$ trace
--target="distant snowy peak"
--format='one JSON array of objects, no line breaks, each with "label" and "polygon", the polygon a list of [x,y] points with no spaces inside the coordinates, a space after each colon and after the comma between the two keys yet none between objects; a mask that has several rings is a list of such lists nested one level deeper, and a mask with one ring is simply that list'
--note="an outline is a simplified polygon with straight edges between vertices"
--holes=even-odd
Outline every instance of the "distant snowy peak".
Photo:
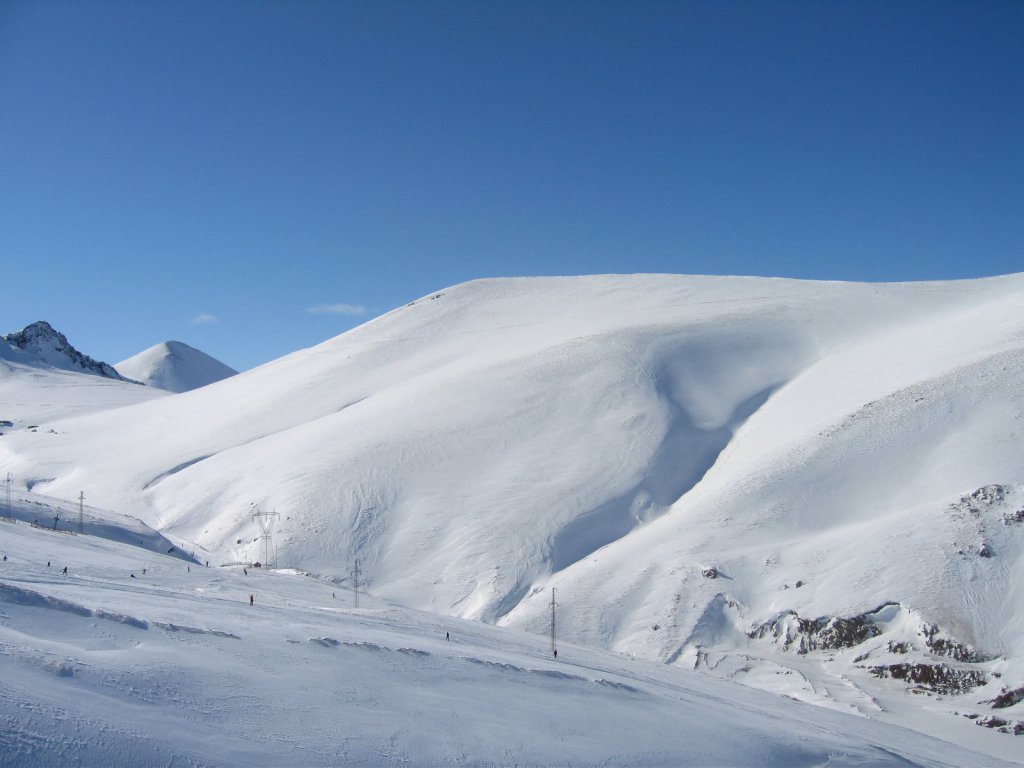
[{"label": "distant snowy peak", "polygon": [[132,381],[122,375],[110,365],[83,354],[74,348],[63,334],[57,331],[46,321],[39,321],[29,325],[22,330],[2,337],[7,346],[7,350],[0,350],[0,355],[15,361],[31,365],[43,365],[63,370],[87,373],[117,380]]},{"label": "distant snowy peak", "polygon": [[116,369],[123,375],[152,387],[178,393],[193,390],[235,375],[237,371],[199,350],[179,341],[167,341],[156,345],[116,365]]}]

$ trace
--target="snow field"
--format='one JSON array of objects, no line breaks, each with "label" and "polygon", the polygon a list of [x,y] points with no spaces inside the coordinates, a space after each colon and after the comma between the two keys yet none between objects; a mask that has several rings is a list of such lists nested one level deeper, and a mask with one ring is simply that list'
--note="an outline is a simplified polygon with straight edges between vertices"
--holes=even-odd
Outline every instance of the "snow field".
[{"label": "snow field", "polygon": [[0,709],[7,726],[0,733],[0,753],[9,767],[47,764],[220,765],[553,765],[730,766],[1001,765],[999,760],[862,718],[826,711],[683,670],[565,644],[557,662],[549,657],[546,638],[398,608],[364,593],[357,610],[347,589],[296,573],[248,571],[235,567],[204,567],[118,541],[90,536],[67,536],[22,524],[0,523],[6,561],[0,563],[0,662],[4,681]]},{"label": "snow field", "polygon": [[[997,693],[1000,685],[1023,686],[1022,527],[1004,523],[1024,482],[1021,424],[1024,419],[1024,276],[934,284],[876,285],[642,275],[477,281],[426,297],[323,344],[193,392],[65,420],[55,407],[38,432],[15,429],[0,439],[0,476],[10,470],[20,485],[71,499],[83,488],[93,503],[136,515],[188,550],[209,552],[215,561],[254,560],[259,548],[249,508],[253,502],[282,513],[276,535],[280,562],[343,584],[357,556],[374,595],[409,607],[543,634],[552,585],[560,589],[567,640],[712,673],[956,738],[993,754],[1013,753],[1015,742],[953,714]],[[747,637],[752,628],[791,610],[804,619],[857,614],[893,601],[989,656],[1002,677],[959,701],[911,695],[894,680],[876,681],[853,662],[797,655]],[[963,496],[997,483],[1013,497],[971,514],[951,511]],[[31,389],[27,378],[11,379],[9,392]]]}]

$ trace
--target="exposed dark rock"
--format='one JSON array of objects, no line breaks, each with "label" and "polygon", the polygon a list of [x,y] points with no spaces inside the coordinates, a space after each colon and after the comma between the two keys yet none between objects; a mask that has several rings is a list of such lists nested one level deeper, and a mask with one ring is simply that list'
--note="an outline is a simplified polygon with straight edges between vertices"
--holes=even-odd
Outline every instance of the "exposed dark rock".
[{"label": "exposed dark rock", "polygon": [[990,660],[989,658],[968,645],[956,642],[944,634],[936,624],[922,624],[920,631],[925,643],[932,653],[941,656],[949,657],[961,662],[976,663]]},{"label": "exposed dark rock", "polygon": [[711,579],[715,579],[719,577],[719,571],[713,567],[711,567],[702,569],[702,575],[707,578]]},{"label": "exposed dark rock", "polygon": [[1024,509],[1020,509],[1013,512],[1004,513],[1003,520],[1004,524],[1008,525],[1015,524],[1020,524],[1024,523]]},{"label": "exposed dark rock", "polygon": [[975,724],[981,726],[991,728],[1003,733],[1015,735],[1024,735],[1024,722],[1020,721],[1011,722],[995,716],[990,716],[975,718]]},{"label": "exposed dark rock", "polygon": [[908,663],[900,663],[872,667],[868,670],[877,677],[898,679],[913,683],[921,690],[947,695],[960,694],[987,683],[987,676],[981,671],[970,669],[956,669],[944,664]]},{"label": "exposed dark rock", "polygon": [[[805,654],[813,650],[833,650],[852,647],[881,634],[881,630],[864,614],[852,617],[822,617],[814,619],[804,619],[794,612],[788,612],[775,621],[757,626],[748,634],[752,639],[764,638],[770,636],[777,639],[782,639],[785,651],[795,642],[797,653]],[[796,637],[783,627],[789,618],[795,619]]]},{"label": "exposed dark rock", "polygon": [[46,321],[39,321],[29,325],[21,331],[9,334],[1,338],[12,346],[29,353],[53,365],[53,356],[63,359],[72,369],[112,379],[134,383],[139,383],[121,376],[111,365],[94,359],[81,353],[71,345],[63,334],[57,331]]},{"label": "exposed dark rock", "polygon": [[993,556],[993,553],[987,542],[982,542],[979,548],[978,552],[979,556],[985,558],[989,558]]},{"label": "exposed dark rock", "polygon": [[848,648],[859,644],[870,638],[881,634],[881,630],[864,616],[858,616],[850,618],[834,617],[828,621],[819,633],[821,649],[829,649]]},{"label": "exposed dark rock", "polygon": [[903,641],[889,641],[887,646],[890,653],[899,654],[906,654],[913,650],[913,646],[911,643]]},{"label": "exposed dark rock", "polygon": [[950,506],[952,510],[966,512],[975,517],[979,516],[982,510],[1004,500],[1006,496],[1006,487],[998,484],[993,484],[982,487],[963,497],[957,502]]},{"label": "exposed dark rock", "polygon": [[983,702],[989,704],[993,709],[1007,708],[1015,705],[1024,700],[1024,686],[1012,690],[1004,688],[1002,692],[993,699]]}]

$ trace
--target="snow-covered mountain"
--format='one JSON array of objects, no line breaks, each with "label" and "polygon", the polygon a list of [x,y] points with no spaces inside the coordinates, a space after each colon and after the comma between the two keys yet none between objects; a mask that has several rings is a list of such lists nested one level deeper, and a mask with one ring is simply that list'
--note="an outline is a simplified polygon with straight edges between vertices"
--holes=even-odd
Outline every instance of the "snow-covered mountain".
[{"label": "snow-covered mountain", "polygon": [[62,333],[58,332],[46,321],[38,321],[17,332],[12,333],[0,338],[0,359],[27,365],[38,365],[62,370],[80,372],[118,380],[128,380],[107,363],[98,361],[76,350]]},{"label": "snow-covered mountain", "polygon": [[153,387],[176,393],[193,390],[235,375],[237,371],[199,350],[179,341],[168,341],[155,345],[134,356],[116,364],[115,368],[121,375]]},{"label": "snow-covered mountain", "polygon": [[552,589],[557,587],[561,631],[573,641],[722,676],[813,702],[907,725],[940,736],[965,713],[1012,730],[1024,717],[1024,704],[988,705],[1024,685],[1024,275],[960,282],[877,285],[763,279],[640,275],[476,281],[425,297],[327,342],[191,393],[45,424],[57,433],[16,431],[0,439],[0,470],[48,494],[72,498],[84,487],[95,504],[137,515],[171,539],[211,552],[216,561],[251,561],[259,556],[252,502],[282,515],[275,537],[280,562],[343,584],[356,557],[374,596],[435,613],[543,633]]}]

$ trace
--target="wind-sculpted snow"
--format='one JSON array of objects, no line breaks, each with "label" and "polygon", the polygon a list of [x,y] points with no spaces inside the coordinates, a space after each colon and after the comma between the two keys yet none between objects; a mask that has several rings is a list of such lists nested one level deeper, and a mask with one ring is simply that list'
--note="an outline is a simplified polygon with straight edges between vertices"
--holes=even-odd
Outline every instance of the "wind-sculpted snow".
[{"label": "wind-sculpted snow", "polygon": [[[403,307],[325,343],[195,391],[78,418],[51,418],[35,432],[18,428],[0,438],[0,469],[41,492],[73,499],[84,486],[94,502],[136,515],[175,541],[218,562],[250,562],[261,556],[250,505],[281,513],[274,534],[278,561],[347,587],[356,559],[368,592],[418,608],[543,633],[549,624],[551,587],[557,588],[560,632],[575,641],[721,674],[816,701],[886,716],[899,680],[874,678],[863,663],[833,675],[823,649],[802,657],[749,638],[750,629],[788,613],[809,620],[860,615],[887,603],[899,604],[982,656],[1004,677],[970,694],[992,698],[998,685],[1024,685],[1024,526],[1018,522],[1024,484],[1024,276],[929,284],[862,285],[762,279],[642,276],[489,280],[455,286]],[[990,485],[1009,489],[971,512],[958,501]]]},{"label": "wind-sculpted snow", "polygon": [[[683,670],[563,642],[557,661],[549,653],[546,638],[391,606],[365,593],[356,609],[351,591],[299,573],[244,571],[242,566],[200,567],[125,542],[88,536],[56,536],[28,525],[2,523],[4,560],[0,564],[0,759],[9,768],[57,765],[331,766],[346,765],[610,766],[919,766],[928,768],[1011,765],[990,751],[950,743],[845,713],[831,712]],[[1007,737],[959,717],[950,738],[978,743]],[[67,576],[46,565],[47,559],[70,565]],[[1009,709],[997,710],[1005,723]]]}]

